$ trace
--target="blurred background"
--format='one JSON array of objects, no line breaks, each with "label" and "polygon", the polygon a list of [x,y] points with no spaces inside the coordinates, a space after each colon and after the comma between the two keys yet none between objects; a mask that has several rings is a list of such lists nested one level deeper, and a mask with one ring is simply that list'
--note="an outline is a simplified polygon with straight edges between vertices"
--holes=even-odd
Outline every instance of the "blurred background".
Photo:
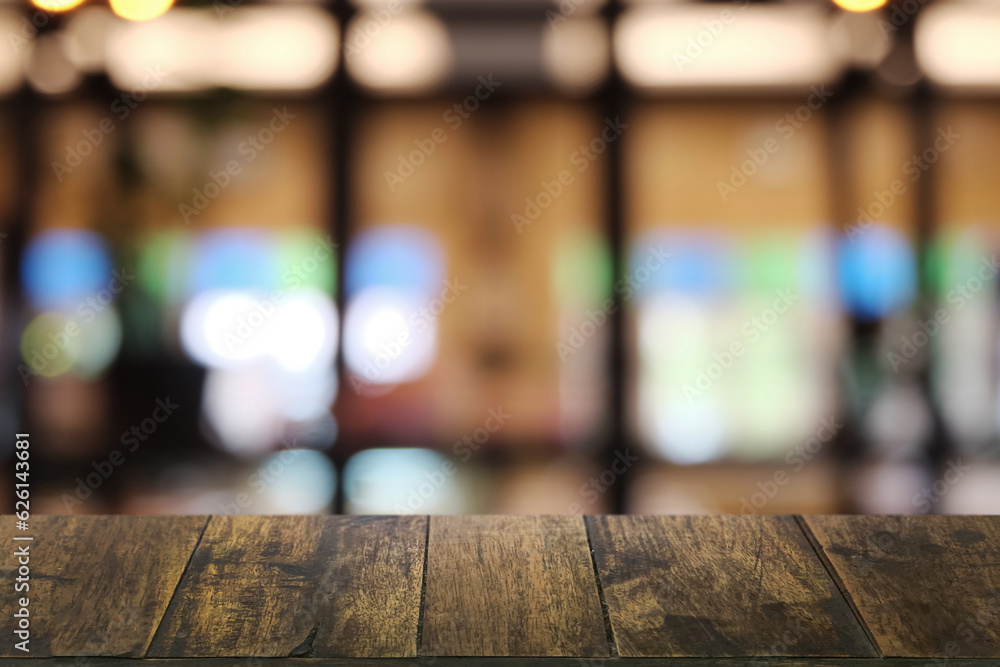
[{"label": "blurred background", "polygon": [[[618,1],[578,0],[347,0],[328,3],[285,0],[38,0],[0,2],[0,253],[2,257],[2,454],[13,472],[14,433],[31,433],[32,512],[39,513],[671,513],[1000,513],[1000,304],[996,285],[1000,179],[1000,2],[957,0]],[[0,493],[12,500],[14,475],[3,475]]]}]

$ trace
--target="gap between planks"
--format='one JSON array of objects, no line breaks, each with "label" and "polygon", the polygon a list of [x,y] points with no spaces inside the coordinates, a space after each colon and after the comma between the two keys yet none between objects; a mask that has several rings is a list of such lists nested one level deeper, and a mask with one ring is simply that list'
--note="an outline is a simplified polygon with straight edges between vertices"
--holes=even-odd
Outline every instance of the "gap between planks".
[{"label": "gap between planks", "polygon": [[829,559],[819,541],[814,534],[803,516],[799,515],[792,516],[830,578],[838,589],[859,625],[880,659],[884,659],[884,654],[871,630],[868,626],[845,584],[833,564]]},{"label": "gap between planks", "polygon": [[428,575],[428,563],[429,545],[430,525],[432,517],[429,515],[425,515],[425,542],[424,547],[421,585],[418,614],[418,619],[416,631],[415,650],[416,656],[420,656],[422,651],[423,635],[423,625],[425,610]]},{"label": "gap between planks", "polygon": [[163,621],[171,611],[175,603],[176,597],[198,549],[209,524],[215,515],[209,515],[202,527],[195,544],[176,583],[167,606],[157,622],[155,631],[143,651],[142,660],[147,660],[146,656],[149,650],[154,644],[163,624]]},{"label": "gap between planks", "polygon": [[[856,621],[860,626],[877,654],[879,658],[861,658],[861,660],[883,660],[883,653],[838,573],[802,516],[794,515],[794,519],[822,565],[849,607]],[[591,522],[581,516],[587,541],[593,575],[599,598],[610,659],[617,662],[620,658],[593,546]],[[161,664],[170,660],[192,661],[207,660],[203,658],[149,658],[145,657],[161,630],[163,621],[175,606],[177,594],[203,538],[208,526],[214,517],[210,515],[202,526],[195,544],[176,583],[167,606],[157,622],[156,630],[143,652],[142,662],[154,661]],[[422,566],[420,598],[416,631],[416,656],[421,657],[428,576],[429,540],[432,517],[425,514],[424,550]],[[295,661],[301,664],[319,664],[327,659],[296,658]],[[111,658],[111,662],[98,658],[94,661],[109,664],[119,662],[123,658]],[[537,659],[516,658],[527,666]],[[265,661],[291,660],[289,658],[259,658]],[[13,664],[12,659],[2,659],[0,665]],[[42,660],[57,660],[36,658],[30,659],[33,665]],[[812,660],[787,659],[791,662],[812,662]],[[634,665],[637,658],[621,659]],[[393,661],[390,659],[377,659],[378,664]],[[334,661],[341,664],[349,664],[350,661]],[[550,657],[538,661],[558,660]],[[512,658],[496,658],[500,660],[515,660]],[[367,661],[358,659],[358,665]],[[726,659],[738,662],[739,658]]]},{"label": "gap between planks", "polygon": [[587,517],[580,517],[583,522],[595,581],[598,593],[606,634],[606,639],[611,659],[619,658],[617,643],[613,630],[610,617],[609,608],[606,601],[596,560],[596,556],[592,540],[591,529],[591,521],[587,521]]}]

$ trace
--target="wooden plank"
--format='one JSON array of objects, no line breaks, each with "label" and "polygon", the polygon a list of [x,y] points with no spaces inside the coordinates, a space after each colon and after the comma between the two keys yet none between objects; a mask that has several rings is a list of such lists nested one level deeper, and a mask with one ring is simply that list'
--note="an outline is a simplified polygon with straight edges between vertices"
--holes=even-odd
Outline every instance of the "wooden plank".
[{"label": "wooden plank", "polygon": [[609,516],[587,518],[597,567],[619,653],[622,657],[803,656],[874,656],[874,649],[792,516],[695,516],[689,517]]},{"label": "wooden plank", "polygon": [[415,656],[426,533],[426,517],[277,516],[273,517],[213,517],[147,656],[152,657],[286,657],[290,656],[405,657]]},{"label": "wooden plank", "polygon": [[610,655],[601,606],[582,518],[577,516],[508,517],[502,516],[431,517],[430,523],[427,573],[421,654],[439,656],[552,656],[597,657]]},{"label": "wooden plank", "polygon": [[885,657],[1000,658],[1000,517],[946,516],[813,516],[804,518],[874,636]]},{"label": "wooden plank", "polygon": [[[2,579],[13,588],[20,558],[15,551],[28,544],[29,590],[8,594],[28,597],[30,615],[30,655],[34,657],[55,656],[143,656],[205,526],[208,517],[54,516],[32,516],[29,531],[22,533],[14,530],[14,517],[6,516],[3,521],[7,535],[31,535],[31,542],[13,542],[4,550]],[[0,647],[0,655],[22,657],[26,654],[14,648],[11,615],[7,614],[5,640]]]},{"label": "wooden plank", "polygon": [[[265,660],[252,658],[236,661],[231,658],[191,658],[155,659],[104,658],[99,661],[84,662],[71,658],[0,659],[0,667],[437,667],[699,667],[934,667],[935,663],[930,663],[925,659],[894,658],[875,661],[863,658],[772,658],[752,657],[732,658],[671,658],[668,663],[661,658],[611,658],[580,662],[580,658],[512,657],[450,657],[423,656],[414,658],[273,658]],[[947,663],[947,667],[996,667],[996,661],[984,659],[956,659]]]}]

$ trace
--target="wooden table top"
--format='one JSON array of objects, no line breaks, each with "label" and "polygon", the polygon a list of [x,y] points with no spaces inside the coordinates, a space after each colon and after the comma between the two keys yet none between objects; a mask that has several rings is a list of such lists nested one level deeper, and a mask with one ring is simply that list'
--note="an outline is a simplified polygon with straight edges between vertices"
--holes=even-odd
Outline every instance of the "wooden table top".
[{"label": "wooden table top", "polygon": [[[228,665],[446,666],[471,661],[489,667],[548,665],[648,667],[669,660],[692,667],[759,663],[788,665],[872,665],[871,661],[927,667],[946,657],[951,665],[1000,666],[1000,517],[926,516],[730,516],[356,517],[340,516],[32,517],[30,533],[17,533],[12,516],[4,516],[7,534],[34,538],[11,542],[3,558],[5,597],[0,664],[217,666]],[[19,595],[30,599],[30,654],[15,648],[15,605]],[[13,593],[26,548],[29,591]]]}]

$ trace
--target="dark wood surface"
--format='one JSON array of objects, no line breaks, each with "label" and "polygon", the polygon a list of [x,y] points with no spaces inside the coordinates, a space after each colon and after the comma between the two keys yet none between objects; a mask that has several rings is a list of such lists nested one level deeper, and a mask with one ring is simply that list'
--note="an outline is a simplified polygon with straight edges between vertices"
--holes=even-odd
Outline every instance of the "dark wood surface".
[{"label": "dark wood surface", "polygon": [[973,659],[954,659],[944,663],[931,662],[926,659],[814,658],[747,657],[735,658],[588,658],[550,657],[455,657],[419,656],[415,658],[186,658],[161,659],[107,658],[50,658],[0,659],[5,666],[40,667],[44,666],[61,667],[470,667],[595,667],[719,667],[936,667],[940,664],[949,667],[996,667],[997,660]]},{"label": "dark wood surface", "polygon": [[415,658],[176,658],[169,659],[101,658],[49,658],[1,659],[4,666],[40,667],[44,666],[61,667],[470,667],[601,667],[728,667],[940,667],[996,667],[997,660],[973,659],[955,659],[942,663],[920,659],[820,658],[743,657],[739,658],[588,658],[552,657],[455,657],[419,656]]},{"label": "dark wood surface", "polygon": [[430,517],[427,575],[421,653],[425,655],[484,656],[610,656],[607,636],[582,516],[514,517],[488,516],[484,517]]},{"label": "dark wood surface", "polygon": [[876,656],[875,650],[846,602],[792,517],[754,516],[693,516],[687,517],[611,516],[588,518],[595,557],[618,650],[622,657],[795,656]]},{"label": "dark wood surface", "polygon": [[[3,556],[4,608],[4,641],[0,647],[0,656],[22,656],[22,652],[15,649],[11,616],[15,598],[25,595],[29,600],[32,655],[101,655],[143,657],[209,517],[202,516],[178,517],[56,517],[32,516],[32,542],[10,542]],[[30,544],[28,590],[15,594],[14,583],[18,566],[17,547]],[[5,516],[2,523],[8,535],[15,535],[13,516]]]},{"label": "dark wood surface", "polygon": [[[949,667],[1000,667],[1000,517],[406,517],[33,517],[31,552],[31,652],[27,657],[14,649],[12,605],[18,565],[13,541],[2,559],[5,587],[0,665],[137,665],[145,660],[160,667],[251,667],[293,665],[304,667],[445,667],[473,661],[478,667],[653,667],[668,661],[679,667],[855,667],[887,662],[899,667],[927,667],[949,657]],[[12,516],[1,523],[14,535]]]},{"label": "dark wood surface", "polygon": [[883,654],[889,657],[926,657],[953,658],[1000,657],[1000,521],[991,517],[915,517],[819,516],[806,518],[806,524],[832,564]]},{"label": "dark wood surface", "polygon": [[212,517],[146,657],[233,656],[286,657],[290,656],[415,657],[427,521],[425,517],[242,517]]}]

